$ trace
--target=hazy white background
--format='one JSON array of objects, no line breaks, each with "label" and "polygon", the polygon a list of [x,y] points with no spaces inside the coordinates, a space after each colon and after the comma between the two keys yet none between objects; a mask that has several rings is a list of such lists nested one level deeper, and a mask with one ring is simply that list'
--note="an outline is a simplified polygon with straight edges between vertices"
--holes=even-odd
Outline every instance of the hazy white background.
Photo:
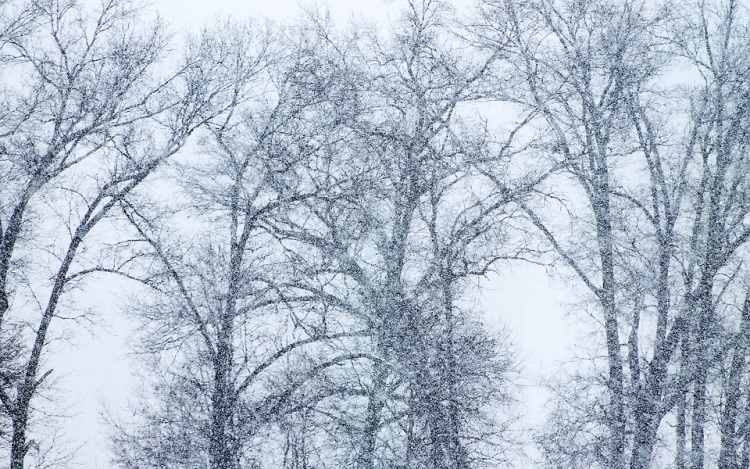
[{"label": "hazy white background", "polygon": [[[119,303],[126,298],[125,290],[116,279],[104,277],[88,285],[92,291],[83,297],[85,305],[95,308],[101,319],[92,328],[91,333],[77,328],[72,343],[58,343],[48,350],[48,364],[60,378],[58,386],[64,393],[64,404],[69,407],[64,429],[67,437],[82,445],[77,460],[83,468],[109,468],[109,452],[106,437],[107,429],[100,415],[105,405],[115,413],[123,414],[128,399],[134,396],[138,385],[132,374],[139,364],[128,355],[128,341],[132,335],[132,326],[121,315]],[[491,327],[507,326],[521,362],[523,377],[518,395],[518,409],[524,417],[523,424],[530,425],[542,416],[545,394],[534,384],[542,373],[555,375],[558,363],[570,357],[570,349],[580,337],[579,314],[568,317],[570,298],[559,281],[552,281],[542,267],[518,264],[482,281],[482,294],[478,301]],[[175,32],[188,28],[195,29],[217,17],[230,16],[239,19],[251,17],[282,21],[301,15],[301,7],[313,4],[294,0],[154,0],[153,5]],[[343,24],[354,18],[375,21],[384,28],[397,16],[405,2],[397,0],[332,0],[318,4],[321,9],[329,8],[333,19]],[[453,0],[455,8],[468,8],[470,0]],[[90,4],[95,4],[95,0],[86,0]]]}]

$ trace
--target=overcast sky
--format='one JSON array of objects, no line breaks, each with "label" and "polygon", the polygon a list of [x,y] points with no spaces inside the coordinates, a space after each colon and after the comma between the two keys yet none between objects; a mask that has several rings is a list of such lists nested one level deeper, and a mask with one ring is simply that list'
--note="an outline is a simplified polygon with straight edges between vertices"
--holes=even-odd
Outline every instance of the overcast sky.
[{"label": "overcast sky", "polygon": [[[134,396],[138,383],[131,375],[138,365],[128,355],[127,343],[132,329],[118,313],[116,294],[125,299],[122,287],[103,279],[90,285],[99,291],[94,295],[87,294],[85,300],[100,313],[102,321],[93,327],[91,334],[77,329],[73,345],[59,343],[47,351],[48,363],[61,378],[59,384],[66,396],[65,402],[72,418],[66,420],[64,429],[68,437],[82,445],[77,460],[86,468],[109,468],[109,454],[106,441],[106,427],[99,416],[105,404],[116,414],[122,414],[128,398]],[[565,317],[567,297],[563,294],[560,282],[552,282],[543,268],[536,266],[516,266],[483,282],[480,304],[492,326],[507,325],[522,363],[526,387],[542,371],[554,373],[556,363],[566,358],[577,336],[574,319]],[[311,3],[292,0],[156,0],[153,5],[176,32],[184,28],[198,28],[205,22],[221,16],[267,18],[282,21],[300,14],[300,7]],[[386,24],[397,15],[404,2],[375,0],[331,0],[327,4],[334,19],[342,22],[354,16]],[[532,421],[540,415],[543,392],[525,387],[519,394],[519,409]],[[468,1],[463,0],[453,5],[469,5]]]}]

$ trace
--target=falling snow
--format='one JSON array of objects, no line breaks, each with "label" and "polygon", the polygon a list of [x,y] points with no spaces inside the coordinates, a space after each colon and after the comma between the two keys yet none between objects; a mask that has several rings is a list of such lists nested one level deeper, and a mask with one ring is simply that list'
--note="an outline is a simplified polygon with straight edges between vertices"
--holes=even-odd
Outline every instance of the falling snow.
[{"label": "falling snow", "polygon": [[[401,10],[383,22],[341,21],[323,8],[305,8],[276,22],[229,13],[191,31],[155,20],[158,9],[130,0],[102,2],[0,0],[0,237],[0,469],[88,467],[80,452],[90,443],[69,430],[79,408],[69,389],[86,389],[84,358],[70,359],[80,337],[100,338],[110,352],[108,324],[118,325],[132,364],[125,402],[112,393],[98,396],[105,445],[94,467],[174,469],[472,468],[743,469],[750,467],[750,307],[747,241],[750,237],[750,3],[745,1],[545,0],[400,0],[387,5]],[[543,311],[520,336],[514,328],[546,290],[529,275],[512,278],[535,265],[565,292],[555,307],[567,312],[559,329],[553,312]],[[556,335],[574,344],[537,370],[527,361],[529,346]],[[487,303],[488,294],[510,284],[523,285],[527,294],[510,309]]]}]

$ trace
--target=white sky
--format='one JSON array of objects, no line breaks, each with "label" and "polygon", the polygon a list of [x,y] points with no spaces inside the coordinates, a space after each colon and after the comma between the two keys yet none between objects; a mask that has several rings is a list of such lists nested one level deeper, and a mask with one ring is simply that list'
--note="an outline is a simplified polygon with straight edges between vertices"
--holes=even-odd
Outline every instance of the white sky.
[{"label": "white sky", "polygon": [[[73,345],[55,344],[55,354],[49,354],[48,364],[61,379],[59,383],[70,405],[69,415],[64,428],[68,436],[83,445],[77,459],[81,466],[93,469],[110,467],[105,426],[99,416],[105,403],[115,411],[123,409],[129,397],[134,396],[138,382],[133,379],[131,372],[137,365],[127,356],[130,327],[124,319],[118,316],[117,301],[110,296],[118,291],[118,287],[107,288],[104,280],[90,285],[100,291],[87,297],[90,305],[95,306],[103,318],[102,323],[95,326],[94,335],[78,330]],[[514,338],[519,357],[523,360],[524,384],[529,385],[542,370],[554,369],[554,364],[569,355],[568,350],[574,343],[577,334],[571,324],[574,320],[564,317],[566,297],[561,287],[552,283],[543,268],[536,266],[519,266],[483,282],[482,304],[489,321],[497,325],[505,322]],[[216,17],[229,15],[236,18],[263,17],[279,20],[291,18],[300,13],[300,5],[311,4],[294,0],[156,0],[153,5],[176,32],[184,27],[195,28]],[[405,2],[376,0],[329,0],[328,5],[334,20],[345,21],[354,15],[387,24],[389,17],[394,19]],[[521,402],[519,409],[533,421],[540,415],[544,394],[532,387],[524,387],[518,396]],[[454,5],[469,5],[468,0],[454,1]]]}]

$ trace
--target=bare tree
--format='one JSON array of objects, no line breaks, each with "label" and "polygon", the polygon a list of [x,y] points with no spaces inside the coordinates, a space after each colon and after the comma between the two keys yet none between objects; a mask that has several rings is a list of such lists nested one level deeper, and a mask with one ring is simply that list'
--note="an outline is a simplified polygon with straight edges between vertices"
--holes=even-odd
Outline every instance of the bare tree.
[{"label": "bare tree", "polygon": [[[97,251],[96,245],[86,242],[121,201],[181,146],[194,127],[212,111],[223,90],[220,83],[209,83],[195,63],[188,62],[175,72],[155,71],[166,50],[167,40],[161,23],[146,25],[138,18],[144,12],[132,2],[115,0],[105,2],[94,16],[75,2],[33,2],[33,18],[10,24],[25,27],[25,34],[4,34],[3,56],[21,78],[4,89],[0,163],[3,180],[0,219],[0,338],[13,341],[10,360],[0,370],[0,400],[11,422],[10,468],[21,469],[31,446],[29,422],[34,408],[33,401],[53,370],[43,370],[44,351],[51,338],[52,321],[75,309],[62,303],[67,293],[92,271],[87,264]],[[3,5],[9,9],[21,4],[10,3]]]},{"label": "bare tree", "polygon": [[[319,301],[293,289],[297,274],[293,254],[267,231],[268,219],[295,214],[295,207],[312,197],[336,197],[335,175],[326,156],[338,148],[337,118],[346,105],[346,82],[337,72],[326,42],[300,27],[267,31],[257,25],[228,23],[207,31],[197,40],[202,56],[216,56],[234,79],[234,98],[228,111],[204,123],[200,155],[185,158],[174,177],[187,200],[180,209],[151,211],[137,198],[124,202],[123,210],[136,231],[135,257],[154,260],[142,271],[128,267],[120,273],[138,279],[153,290],[151,298],[131,307],[144,325],[139,352],[153,361],[155,398],[146,398],[137,410],[138,422],[120,424],[115,433],[116,463],[123,467],[185,467],[238,468],[273,460],[272,439],[262,451],[256,447],[259,438],[279,425],[290,440],[297,434],[287,415],[305,407],[305,402],[317,393],[314,382],[329,369],[362,357],[334,345],[363,335],[360,331],[341,329]],[[292,465],[302,457],[297,449],[290,459],[286,449],[283,460]],[[189,219],[186,231],[179,229]]]},{"label": "bare tree", "polygon": [[[521,203],[530,220],[564,264],[583,282],[601,311],[606,355],[605,403],[591,401],[588,414],[580,416],[590,425],[605,425],[607,437],[580,438],[584,446],[586,441],[605,445],[599,448],[580,448],[582,452],[590,451],[604,468],[643,467],[648,467],[659,424],[671,407],[663,402],[668,383],[666,369],[673,357],[682,323],[677,322],[669,334],[672,260],[684,167],[664,161],[659,153],[659,140],[641,102],[653,100],[654,82],[667,61],[665,51],[659,49],[658,35],[665,12],[640,1],[596,2],[540,1],[517,5],[513,2],[484,2],[484,22],[493,39],[510,37],[516,48],[508,60],[516,66],[514,75],[525,87],[514,98],[544,132],[531,144],[531,152],[551,161],[551,168],[559,168],[559,175],[549,180],[547,201],[570,200],[571,225],[577,232],[572,239],[563,234],[564,224],[548,217],[549,209],[530,203]],[[642,367],[640,324],[645,299],[656,298],[657,321],[653,356]],[[637,169],[636,158],[641,158],[650,182],[645,199],[629,179],[628,172]],[[631,310],[627,355],[623,354],[622,320],[626,307]],[[566,464],[589,464],[593,461],[559,446],[572,457]],[[654,255],[659,260],[655,272],[646,257]],[[596,404],[604,406],[604,413],[593,411]],[[507,190],[502,184],[496,184],[501,192]]]},{"label": "bare tree", "polygon": [[504,345],[484,335],[461,304],[465,279],[485,274],[507,246],[494,250],[483,243],[501,232],[498,221],[507,201],[471,191],[472,171],[470,160],[484,150],[482,135],[463,134],[458,117],[460,104],[483,96],[482,82],[496,54],[460,54],[471,48],[448,32],[450,9],[443,1],[410,2],[390,38],[369,31],[346,56],[355,73],[359,113],[342,117],[352,133],[351,149],[361,161],[345,168],[358,184],[336,199],[315,197],[306,202],[308,213],[274,220],[274,229],[282,239],[312,248],[312,259],[326,258],[325,269],[317,268],[317,281],[296,285],[346,313],[353,327],[368,330],[368,342],[358,344],[370,359],[356,368],[331,377],[331,394],[316,404],[314,411],[328,418],[335,438],[352,451],[337,464],[361,468],[390,467],[470,467],[493,459],[479,449],[497,449],[504,436],[497,421],[480,423],[487,406],[507,404],[506,384],[513,365]]},{"label": "bare tree", "polygon": [[[690,461],[678,461],[678,467],[703,468],[705,463],[705,438],[711,371],[725,355],[725,350],[732,349],[734,356],[725,390],[724,414],[720,425],[722,437],[720,467],[737,467],[735,444],[734,414],[738,401],[737,381],[743,368],[744,354],[742,347],[728,347],[721,332],[720,305],[725,292],[730,291],[741,262],[738,254],[750,235],[745,219],[748,213],[747,195],[748,153],[748,113],[747,100],[748,64],[746,60],[748,19],[746,9],[739,1],[697,3],[675,27],[674,39],[679,52],[700,75],[701,81],[690,90],[691,108],[691,137],[687,145],[687,153],[695,162],[695,181],[691,187],[691,201],[689,213],[692,218],[690,236],[690,253],[685,262],[686,302],[693,311],[689,338],[685,348],[686,364],[692,375],[692,407],[690,415]],[[684,406],[680,412],[680,420],[686,422]],[[740,319],[740,337],[745,320]],[[683,446],[677,450],[685,454]],[[737,310],[744,311],[738,304]]]},{"label": "bare tree", "polygon": [[[514,77],[525,84],[525,91],[512,95],[549,137],[537,135],[528,152],[550,159],[561,175],[547,179],[546,198],[570,213],[575,238],[566,237],[566,226],[550,215],[550,206],[523,202],[529,218],[556,253],[589,290],[603,317],[601,324],[606,352],[606,379],[598,382],[596,369],[579,378],[590,382],[573,384],[579,397],[561,396],[566,409],[578,408],[581,415],[566,421],[576,426],[582,441],[605,445],[590,452],[563,447],[567,437],[554,428],[542,439],[560,452],[547,460],[552,464],[587,465],[596,460],[605,467],[651,467],[663,419],[676,409],[677,467],[686,467],[686,432],[689,424],[691,434],[690,467],[704,467],[704,438],[710,387],[725,389],[720,464],[734,468],[739,427],[736,421],[739,387],[744,361],[742,347],[728,348],[742,333],[742,318],[738,318],[740,332],[723,332],[720,306],[739,286],[735,279],[742,276],[740,252],[746,241],[745,132],[746,73],[743,10],[738,2],[701,3],[683,14],[643,2],[542,2],[483,2],[483,41],[491,47],[513,40],[516,54],[507,61],[515,66]],[[671,87],[657,83],[664,71],[697,72],[702,84]],[[724,383],[714,381],[718,365],[728,359],[726,350],[734,350]],[[581,389],[596,396],[587,404],[580,402]],[[724,311],[729,318],[743,308],[731,306]],[[689,423],[686,393],[692,389]],[[607,427],[606,437],[596,432],[597,425]],[[569,429],[561,413],[554,420]],[[606,394],[596,395],[597,382]],[[496,184],[500,192],[507,191],[503,184]]]}]

